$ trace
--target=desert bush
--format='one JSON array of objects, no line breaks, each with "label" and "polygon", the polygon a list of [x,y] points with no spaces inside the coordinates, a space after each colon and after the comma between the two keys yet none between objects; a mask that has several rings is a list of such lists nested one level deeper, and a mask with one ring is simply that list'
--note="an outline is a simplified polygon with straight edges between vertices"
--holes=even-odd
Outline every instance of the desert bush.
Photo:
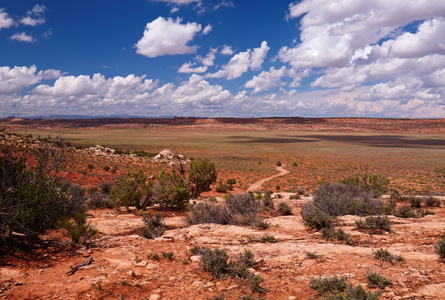
[{"label": "desert bush", "polygon": [[421,218],[426,216],[429,215],[434,215],[434,212],[431,211],[426,209],[421,208],[421,209],[417,211],[417,216]]},{"label": "desert bush", "polygon": [[228,179],[227,178],[226,183],[232,186],[236,184],[236,179],[232,178]]},{"label": "desert bush", "polygon": [[301,187],[299,188],[297,188],[296,193],[301,196],[303,196],[306,192],[305,188]]},{"label": "desert bush", "polygon": [[260,238],[260,241],[263,243],[278,243],[278,241],[274,236],[270,235],[265,235]]},{"label": "desert bush", "polygon": [[65,235],[71,238],[72,242],[78,244],[81,238],[83,238],[83,243],[86,243],[90,239],[96,235],[99,232],[91,226],[90,223],[86,224],[87,214],[79,212],[74,214],[72,218],[64,218],[59,221],[59,226],[66,231]]},{"label": "desert bush", "polygon": [[370,194],[373,198],[378,197],[384,194],[391,189],[388,188],[390,183],[389,179],[382,175],[376,174],[365,174],[360,176],[347,178],[340,182],[347,185],[353,185],[359,188],[360,190]]},{"label": "desert bush", "polygon": [[329,215],[317,208],[311,204],[307,203],[303,208],[301,212],[302,217],[305,224],[308,226],[317,230],[320,230],[324,228],[332,228],[333,226],[333,217]]},{"label": "desert bush", "polygon": [[186,222],[190,224],[197,224],[212,223],[226,225],[232,222],[232,216],[226,205],[219,205],[215,203],[206,202],[199,203],[191,208],[189,212],[186,216]]},{"label": "desert bush", "polygon": [[139,170],[138,172],[132,172],[125,178],[121,178],[117,184],[112,188],[109,194],[112,201],[115,206],[124,206],[128,209],[130,206],[134,206],[138,209],[144,209],[152,203],[152,198],[147,193],[148,189],[146,183],[147,178],[143,171]]},{"label": "desert bush", "polygon": [[321,229],[322,236],[327,240],[329,240],[333,238],[337,238],[338,242],[339,241],[345,242],[348,246],[349,245],[353,242],[352,241],[345,231],[341,229],[335,230],[334,226],[329,228],[325,228]]},{"label": "desert bush", "polygon": [[112,204],[110,203],[110,199],[108,195],[97,191],[86,196],[87,200],[86,202],[88,209],[107,208],[112,208]]},{"label": "desert bush", "polygon": [[226,206],[232,216],[238,215],[242,215],[248,217],[253,221],[258,213],[260,206],[260,202],[256,199],[252,193],[246,193],[242,194],[230,194],[226,199]]},{"label": "desert bush", "polygon": [[[174,173],[169,173],[162,170],[156,177],[156,181],[147,186],[147,194],[146,198],[159,204],[161,208],[173,208],[182,209],[188,205],[190,197],[188,186],[181,176]],[[199,169],[194,171],[199,172]]]},{"label": "desert bush", "polygon": [[359,229],[374,229],[386,231],[391,231],[390,226],[392,222],[390,220],[387,216],[370,216],[363,220],[356,221],[356,227]]},{"label": "desert bush", "polygon": [[292,210],[286,203],[282,202],[281,201],[278,205],[278,210],[280,214],[285,216],[288,215],[292,215]]},{"label": "desert bush", "polygon": [[409,200],[411,207],[416,208],[421,208],[422,200],[422,198],[413,196],[411,196],[410,195]]},{"label": "desert bush", "polygon": [[99,189],[100,189],[102,193],[109,194],[112,189],[113,185],[114,184],[110,181],[104,181],[99,184]]},{"label": "desert bush", "polygon": [[401,262],[405,260],[402,256],[394,255],[392,254],[388,251],[382,248],[379,249],[379,250],[375,252],[374,257],[375,258],[379,260],[382,264],[385,261],[392,263],[393,263],[393,260],[396,260],[397,262]]},{"label": "desert bush", "polygon": [[445,238],[443,235],[442,238],[439,242],[438,240],[437,244],[433,246],[437,255],[438,254],[440,258],[440,260],[445,261]]},{"label": "desert bush", "polygon": [[167,252],[161,251],[163,257],[169,259],[169,260],[173,260],[174,253],[172,252]]},{"label": "desert bush", "polygon": [[425,205],[428,207],[440,207],[441,203],[441,200],[432,196],[429,196],[424,198]]},{"label": "desert bush", "polygon": [[151,252],[153,253],[149,253],[147,256],[148,259],[155,260],[159,260],[160,258],[159,254],[155,252]]},{"label": "desert bush", "polygon": [[404,207],[399,208],[398,212],[397,210],[396,216],[402,218],[416,218],[417,216],[417,214],[411,208],[407,206],[402,206]]},{"label": "desert bush", "polygon": [[232,189],[232,186],[229,184],[220,183],[215,189],[216,189],[216,192],[221,193],[227,193],[228,191]]},{"label": "desert bush", "polygon": [[145,227],[141,229],[141,232],[142,236],[148,239],[153,239],[162,236],[166,230],[164,218],[160,213],[156,213],[154,217],[153,217],[150,212],[142,217],[142,219],[145,225]]},{"label": "desert bush", "polygon": [[265,230],[270,227],[270,222],[266,221],[262,218],[255,220],[252,224],[252,226],[261,230]]},{"label": "desert bush", "polygon": [[105,172],[109,172],[110,171],[110,167],[108,166],[104,166],[103,168]]},{"label": "desert bush", "polygon": [[278,166],[282,166],[282,165],[281,161],[277,161],[276,165]]},{"label": "desert bush", "polygon": [[330,277],[322,277],[312,278],[310,281],[310,287],[318,292],[323,295],[330,293],[336,293],[343,292],[347,289],[348,283],[347,285],[347,280],[348,280],[346,276],[339,278],[337,276],[334,276]]},{"label": "desert bush", "polygon": [[317,259],[322,257],[323,256],[316,254],[318,253],[310,252],[305,252],[307,257],[310,259]]},{"label": "desert bush", "polygon": [[261,282],[262,284],[264,281],[264,280],[261,276],[257,275],[250,275],[248,279],[249,279],[250,287],[252,293],[255,292],[261,293],[263,294],[267,292],[267,290],[261,286]]},{"label": "desert bush", "polygon": [[331,277],[324,277],[312,278],[310,282],[310,288],[311,288],[317,291],[322,295],[324,300],[344,300],[348,299],[361,300],[378,300],[379,293],[366,292],[361,285],[354,286],[351,284],[347,284],[347,280],[348,280],[346,276],[339,278],[336,275]]},{"label": "desert bush", "polygon": [[396,203],[394,199],[390,199],[387,204],[384,204],[383,207],[382,213],[386,215],[394,215],[396,211]]},{"label": "desert bush", "polygon": [[391,285],[392,285],[392,281],[381,275],[375,272],[367,271],[366,277],[367,277],[369,285],[373,287],[374,286],[376,286],[380,288],[380,289],[384,289],[386,286]]},{"label": "desert bush", "polygon": [[360,188],[354,185],[350,184],[347,185],[339,183],[334,183],[326,182],[314,191],[313,205],[320,210],[331,216],[335,217],[348,214],[357,215],[369,215],[376,214],[382,210],[382,202],[379,200],[373,199],[370,193],[360,190]]},{"label": "desert bush", "polygon": [[190,168],[188,173],[189,177],[189,182],[191,185],[190,197],[193,198],[201,194],[201,193],[210,189],[210,185],[216,182],[217,176],[217,172],[214,163],[210,162],[210,160],[206,158],[199,158],[190,162]]},{"label": "desert bush", "polygon": [[[27,149],[16,143],[6,141],[0,145],[0,236],[5,237],[12,232],[20,233],[30,237],[34,237],[48,229],[57,227],[61,219],[70,217],[77,213],[85,211],[85,192],[82,188],[63,182],[57,175],[64,162],[64,148],[63,143],[41,144],[39,148],[33,149]],[[34,157],[38,163],[32,167],[28,167],[26,157]]]},{"label": "desert bush", "polygon": [[274,203],[272,198],[270,194],[266,193],[263,199],[262,200],[263,207],[270,209],[274,209],[275,207],[274,208]]}]

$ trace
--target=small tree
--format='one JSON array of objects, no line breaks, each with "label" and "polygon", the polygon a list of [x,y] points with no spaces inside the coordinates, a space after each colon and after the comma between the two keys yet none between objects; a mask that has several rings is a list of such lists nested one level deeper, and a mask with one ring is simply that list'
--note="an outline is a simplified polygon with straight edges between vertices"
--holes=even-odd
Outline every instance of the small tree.
[{"label": "small tree", "polygon": [[217,176],[217,172],[214,163],[210,162],[208,158],[199,158],[190,162],[190,166],[189,175],[189,182],[191,186],[190,194],[191,198],[194,198],[203,192],[209,190],[212,183],[216,182]]},{"label": "small tree", "polygon": [[164,171],[160,171],[162,172],[156,176],[156,180],[148,190],[154,197],[156,202],[162,207],[167,207],[184,208],[186,204],[190,198],[187,184],[182,177],[174,173],[169,173]]},{"label": "small tree", "polygon": [[138,172],[134,172],[130,173],[128,178],[121,178],[114,188],[111,190],[110,195],[111,199],[118,205],[122,205],[128,208],[130,206],[134,206],[138,209],[146,209],[147,206],[151,204],[153,200],[151,191],[152,183],[146,183],[147,177],[140,169]]}]

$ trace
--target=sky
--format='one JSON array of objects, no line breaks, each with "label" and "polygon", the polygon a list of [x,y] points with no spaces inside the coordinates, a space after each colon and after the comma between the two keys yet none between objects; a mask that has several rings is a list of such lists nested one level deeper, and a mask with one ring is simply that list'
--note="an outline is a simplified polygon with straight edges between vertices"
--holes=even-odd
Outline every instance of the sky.
[{"label": "sky", "polygon": [[80,0],[72,1],[50,0],[0,0],[0,117],[93,116],[124,116],[147,117],[171,116],[194,117],[359,117],[401,118],[445,118],[445,0],[439,0],[249,0]]}]

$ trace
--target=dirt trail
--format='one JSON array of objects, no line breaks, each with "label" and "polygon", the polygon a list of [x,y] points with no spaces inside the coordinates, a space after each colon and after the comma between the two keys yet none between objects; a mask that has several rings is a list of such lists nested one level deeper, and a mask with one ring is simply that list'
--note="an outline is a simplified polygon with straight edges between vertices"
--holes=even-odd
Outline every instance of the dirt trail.
[{"label": "dirt trail", "polygon": [[247,192],[253,191],[261,189],[262,184],[277,177],[282,176],[283,176],[289,173],[290,171],[286,169],[284,169],[285,165],[281,166],[276,167],[276,168],[279,172],[279,173],[262,179],[254,183],[248,187]]}]

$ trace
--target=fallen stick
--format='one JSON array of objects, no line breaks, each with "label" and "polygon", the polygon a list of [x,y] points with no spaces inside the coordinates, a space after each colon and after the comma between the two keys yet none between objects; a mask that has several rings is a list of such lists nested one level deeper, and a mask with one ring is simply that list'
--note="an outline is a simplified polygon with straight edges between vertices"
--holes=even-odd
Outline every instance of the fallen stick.
[{"label": "fallen stick", "polygon": [[86,266],[92,263],[93,261],[93,257],[91,257],[84,262],[75,266],[71,267],[70,270],[66,273],[68,276],[72,275],[80,268],[84,266]]}]

